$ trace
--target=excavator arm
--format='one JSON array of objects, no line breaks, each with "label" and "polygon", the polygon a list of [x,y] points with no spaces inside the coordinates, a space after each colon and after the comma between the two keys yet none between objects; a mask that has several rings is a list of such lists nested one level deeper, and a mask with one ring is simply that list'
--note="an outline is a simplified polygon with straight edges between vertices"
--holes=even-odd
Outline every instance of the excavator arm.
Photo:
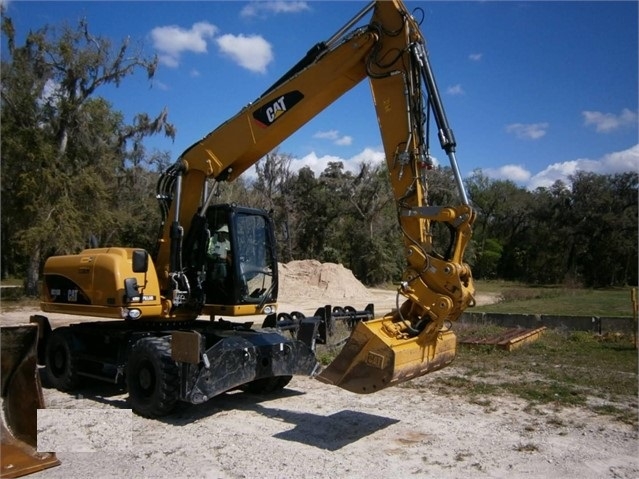
[{"label": "excavator arm", "polygon": [[[161,287],[165,291],[179,283],[180,253],[175,246],[212,201],[215,193],[205,186],[211,177],[218,182],[234,180],[307,122],[364,79],[369,79],[403,237],[406,266],[398,292],[397,309],[378,319],[359,323],[339,357],[318,378],[356,392],[371,392],[445,366],[454,359],[456,347],[455,335],[445,326],[475,302],[471,271],[462,260],[475,216],[465,192],[455,156],[456,142],[446,117],[431,68],[424,38],[418,25],[400,0],[371,2],[331,38],[314,46],[305,57],[253,103],[186,150],[168,174],[172,195],[166,195],[167,217],[175,219],[164,223],[155,260]],[[428,145],[427,128],[431,112],[435,120],[439,142],[449,159],[458,187],[459,205],[438,206],[429,204],[427,193],[427,176],[432,163]],[[450,246],[443,253],[434,244],[433,227],[442,224],[451,234]],[[370,22],[362,27],[355,27],[371,12]]]}]

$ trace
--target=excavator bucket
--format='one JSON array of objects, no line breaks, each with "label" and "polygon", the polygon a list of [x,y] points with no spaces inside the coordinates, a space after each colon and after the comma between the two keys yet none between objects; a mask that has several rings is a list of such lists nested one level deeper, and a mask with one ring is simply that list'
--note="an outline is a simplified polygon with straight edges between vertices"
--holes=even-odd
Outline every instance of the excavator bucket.
[{"label": "excavator bucket", "polygon": [[0,365],[1,381],[2,413],[0,419],[1,448],[0,453],[0,478],[19,477],[61,464],[55,454],[50,452],[42,453],[37,451],[37,410],[45,407],[37,367],[37,353],[38,327],[35,323],[30,325],[4,326],[0,328],[1,361]]},{"label": "excavator bucket", "polygon": [[321,382],[337,386],[352,392],[363,394],[373,393],[445,367],[454,360],[456,353],[456,336],[451,330],[438,331],[433,335],[418,335],[414,337],[400,339],[389,333],[385,325],[389,321],[386,317],[373,320],[359,322],[341,351],[331,364],[316,377]]}]

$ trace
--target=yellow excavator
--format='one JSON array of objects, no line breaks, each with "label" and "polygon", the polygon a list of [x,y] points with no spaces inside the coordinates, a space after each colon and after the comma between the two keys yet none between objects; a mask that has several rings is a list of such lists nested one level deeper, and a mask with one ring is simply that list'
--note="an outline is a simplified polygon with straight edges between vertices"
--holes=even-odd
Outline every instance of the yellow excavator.
[{"label": "yellow excavator", "polygon": [[[475,300],[471,269],[462,261],[475,216],[466,195],[456,160],[456,143],[444,111],[419,25],[400,0],[379,0],[368,4],[330,38],[313,46],[306,55],[257,99],[185,151],[159,178],[157,196],[164,215],[155,251],[118,247],[87,249],[75,255],[51,257],[45,262],[42,311],[104,318],[52,329],[45,315],[32,316],[40,331],[39,361],[53,386],[69,391],[85,376],[127,385],[131,408],[141,416],[156,417],[170,413],[178,401],[200,403],[236,387],[255,392],[269,392],[284,388],[294,374],[307,375],[356,393],[372,393],[447,366],[456,355],[456,338],[449,325]],[[234,180],[320,112],[364,79],[369,79],[404,243],[406,265],[397,294],[397,308],[377,317],[372,306],[360,311],[349,308],[320,307],[314,317],[277,313],[278,272],[272,221],[267,212],[230,204],[216,204],[220,185]],[[458,191],[459,205],[430,205],[427,194],[428,173],[432,166],[428,136],[431,117],[435,121],[438,140],[449,159]],[[351,329],[349,338],[335,360],[323,370],[315,356],[315,346],[328,341],[337,321],[344,321]],[[442,225],[451,235],[444,248],[435,244],[433,229]],[[222,318],[262,314],[266,318],[259,329],[251,323]]]}]

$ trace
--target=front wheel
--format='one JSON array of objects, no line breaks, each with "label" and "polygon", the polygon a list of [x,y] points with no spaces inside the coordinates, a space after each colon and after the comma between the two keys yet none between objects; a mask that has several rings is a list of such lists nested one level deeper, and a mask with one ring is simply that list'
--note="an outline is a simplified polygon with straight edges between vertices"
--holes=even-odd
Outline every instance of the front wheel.
[{"label": "front wheel", "polygon": [[177,363],[171,359],[170,344],[170,337],[159,338],[155,337],[148,337],[139,340],[134,344],[129,359],[126,372],[126,379],[129,395],[129,401],[134,412],[144,417],[157,417],[169,414],[174,408],[179,398],[178,371]]},{"label": "front wheel", "polygon": [[78,385],[77,362],[75,351],[73,349],[73,336],[67,327],[62,327],[54,330],[47,342],[45,349],[45,374],[47,382],[57,389],[63,391],[69,391],[73,389]]}]

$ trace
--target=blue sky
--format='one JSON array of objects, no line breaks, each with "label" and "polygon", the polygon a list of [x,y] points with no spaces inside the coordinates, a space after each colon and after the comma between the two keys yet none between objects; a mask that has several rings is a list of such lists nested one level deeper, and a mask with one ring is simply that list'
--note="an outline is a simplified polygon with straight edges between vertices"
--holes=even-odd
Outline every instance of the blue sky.
[{"label": "blue sky", "polygon": [[[464,177],[479,169],[493,178],[509,179],[529,188],[548,185],[581,169],[606,174],[639,170],[638,107],[638,2],[440,1],[405,1],[409,10],[421,8],[426,16],[422,25],[439,89],[458,144],[457,157]],[[111,38],[116,45],[128,36],[132,46],[141,46],[147,55],[158,54],[161,64],[151,84],[142,73],[125,80],[119,88],[100,92],[129,120],[139,111],[154,115],[167,107],[170,121],[178,128],[175,142],[158,137],[146,143],[149,149],[170,150],[173,158],[252,101],[301,58],[312,45],[331,36],[366,4],[359,1],[318,1],[80,2],[46,2],[11,0],[3,1],[19,35],[46,25],[74,24],[85,17],[93,34]],[[319,174],[329,161],[343,161],[347,169],[356,170],[359,160],[384,161],[379,133],[367,82],[361,83],[280,146],[280,152],[292,154],[294,170],[308,164]],[[433,137],[433,152],[442,165],[448,161]]]}]

